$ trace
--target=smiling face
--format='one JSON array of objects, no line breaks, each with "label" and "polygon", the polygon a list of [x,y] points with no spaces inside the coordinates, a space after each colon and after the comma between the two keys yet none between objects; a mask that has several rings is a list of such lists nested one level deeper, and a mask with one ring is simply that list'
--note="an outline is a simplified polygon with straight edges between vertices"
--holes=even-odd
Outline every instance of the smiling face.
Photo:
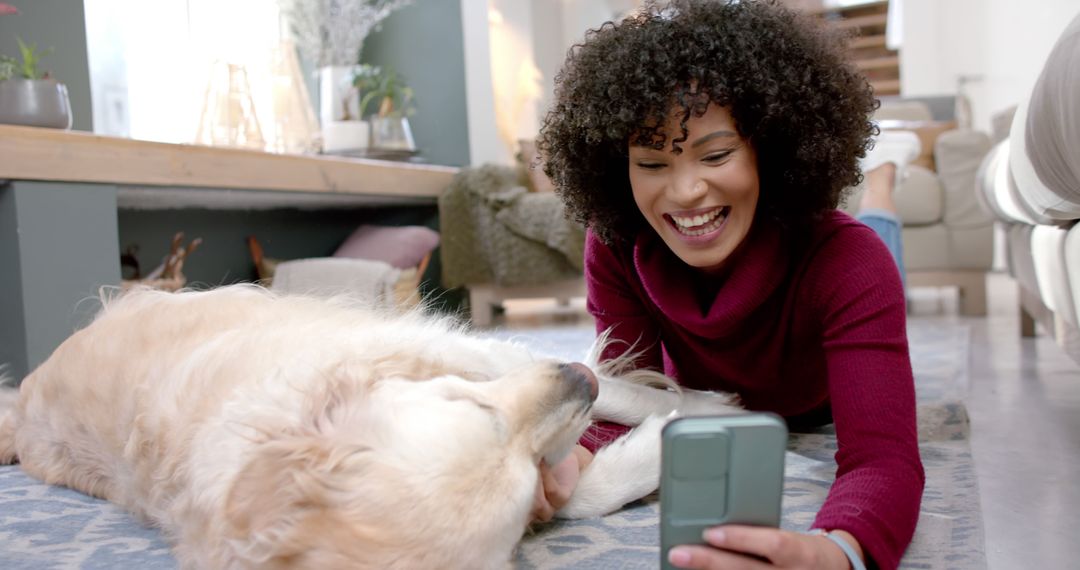
[{"label": "smiling face", "polygon": [[704,115],[687,120],[687,140],[679,144],[682,153],[673,153],[672,139],[681,138],[680,115],[674,112],[662,128],[669,145],[661,150],[635,145],[629,147],[629,177],[635,202],[647,221],[671,250],[688,265],[705,270],[719,269],[749,233],[755,214],[760,193],[756,154],[749,142],[739,135],[732,117],[726,108],[711,104]]}]

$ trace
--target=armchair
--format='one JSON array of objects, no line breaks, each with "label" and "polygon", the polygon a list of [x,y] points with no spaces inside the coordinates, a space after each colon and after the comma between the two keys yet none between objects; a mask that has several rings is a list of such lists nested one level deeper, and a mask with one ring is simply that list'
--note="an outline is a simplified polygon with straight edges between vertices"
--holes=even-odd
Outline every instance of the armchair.
[{"label": "armchair", "polygon": [[[918,121],[883,119],[883,126],[887,128],[894,126],[915,131],[922,140],[925,155],[908,166],[908,176],[894,192],[899,217],[902,221],[903,258],[908,286],[957,287],[960,299],[959,310],[962,315],[977,316],[986,315],[986,273],[992,268],[993,248],[993,219],[980,206],[976,195],[975,182],[980,163],[991,147],[989,135],[968,129],[942,129],[941,123],[930,122],[928,114]],[[850,213],[859,200],[862,189],[858,188],[847,201],[845,208]]]}]

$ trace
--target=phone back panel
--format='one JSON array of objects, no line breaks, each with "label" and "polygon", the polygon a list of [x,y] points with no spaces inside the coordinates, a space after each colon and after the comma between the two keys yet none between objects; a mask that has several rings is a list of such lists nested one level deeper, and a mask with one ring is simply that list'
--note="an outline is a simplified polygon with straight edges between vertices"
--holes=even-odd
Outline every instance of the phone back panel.
[{"label": "phone back panel", "polygon": [[677,544],[702,544],[702,532],[710,526],[731,523],[778,527],[780,522],[784,464],[787,436],[786,423],[774,414],[755,413],[724,416],[685,417],[673,420],[664,427],[662,440],[661,505],[661,567],[668,568],[667,551]]}]

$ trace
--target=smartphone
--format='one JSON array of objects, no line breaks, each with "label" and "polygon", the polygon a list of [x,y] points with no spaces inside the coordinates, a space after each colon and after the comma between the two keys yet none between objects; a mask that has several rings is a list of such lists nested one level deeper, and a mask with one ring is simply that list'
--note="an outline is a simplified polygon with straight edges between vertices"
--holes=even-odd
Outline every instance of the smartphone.
[{"label": "smartphone", "polygon": [[777,527],[780,523],[785,454],[788,432],[783,418],[771,413],[744,414],[677,418],[667,423],[662,431],[662,452],[660,494],[661,568],[672,569],[666,560],[671,547],[682,544],[704,544],[703,530],[719,524],[742,524]]}]

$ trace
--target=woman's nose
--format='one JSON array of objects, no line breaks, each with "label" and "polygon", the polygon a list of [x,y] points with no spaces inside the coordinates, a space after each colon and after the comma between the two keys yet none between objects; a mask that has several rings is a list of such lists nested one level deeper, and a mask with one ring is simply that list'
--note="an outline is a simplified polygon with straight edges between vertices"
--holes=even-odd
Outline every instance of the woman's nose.
[{"label": "woman's nose", "polygon": [[697,177],[684,177],[679,179],[675,183],[675,199],[680,202],[687,203],[696,201],[703,197],[707,192],[708,186],[705,181]]}]

